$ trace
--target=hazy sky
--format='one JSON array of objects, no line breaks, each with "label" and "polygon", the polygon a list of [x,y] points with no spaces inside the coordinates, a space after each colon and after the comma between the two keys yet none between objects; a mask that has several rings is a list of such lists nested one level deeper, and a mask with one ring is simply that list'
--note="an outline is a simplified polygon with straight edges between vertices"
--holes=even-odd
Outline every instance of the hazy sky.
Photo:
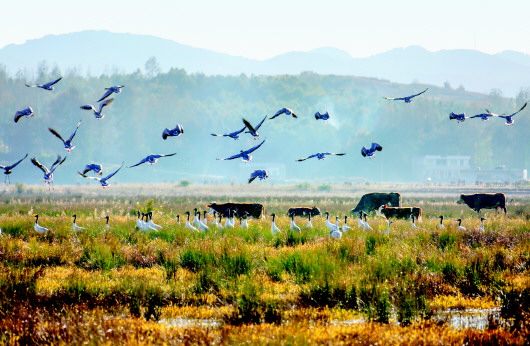
[{"label": "hazy sky", "polygon": [[239,0],[196,0],[188,1],[166,0],[96,0],[84,1],[62,0],[16,0],[3,2],[0,17],[0,47],[47,35],[93,29],[154,35],[194,46],[252,58],[266,58],[289,50],[307,50],[318,47],[329,46],[340,48],[355,56],[366,56],[398,47],[413,45],[420,45],[430,50],[461,48],[470,48],[492,53],[509,49],[530,53],[530,0],[446,0],[440,1],[418,0],[370,0],[360,1],[324,0],[320,1],[306,0],[271,0],[263,1]]}]

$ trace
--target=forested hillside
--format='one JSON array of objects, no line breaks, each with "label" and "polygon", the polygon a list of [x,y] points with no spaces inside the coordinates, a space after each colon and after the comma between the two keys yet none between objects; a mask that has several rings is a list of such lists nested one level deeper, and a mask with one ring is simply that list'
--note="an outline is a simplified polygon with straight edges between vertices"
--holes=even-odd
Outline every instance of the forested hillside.
[{"label": "forested hillside", "polygon": [[[27,152],[50,165],[57,154],[65,155],[62,143],[47,131],[51,126],[68,137],[79,120],[83,121],[75,141],[77,147],[56,174],[56,183],[87,183],[75,173],[86,163],[93,161],[100,162],[108,169],[122,163],[133,164],[148,154],[178,152],[175,157],[162,159],[158,165],[126,169],[115,178],[115,182],[148,182],[189,180],[195,183],[208,182],[244,182],[252,170],[259,168],[271,169],[270,182],[299,181],[354,181],[360,178],[370,181],[412,181],[419,178],[414,168],[414,161],[426,154],[453,155],[471,155],[476,166],[526,168],[530,166],[529,132],[530,126],[530,112],[526,110],[516,117],[514,126],[505,126],[500,118],[483,122],[475,119],[459,124],[448,119],[449,112],[464,112],[468,115],[480,113],[485,107],[496,113],[510,112],[524,103],[530,96],[522,91],[515,99],[504,98],[495,92],[485,95],[447,88],[434,87],[410,104],[387,101],[382,96],[403,96],[422,90],[426,85],[403,85],[375,79],[320,75],[309,73],[292,76],[229,77],[188,74],[184,70],[173,69],[167,73],[147,75],[140,73],[89,78],[67,74],[52,92],[24,87],[25,80],[0,73],[0,164],[16,160]],[[238,140],[210,136],[211,132],[234,131],[242,127],[242,116],[256,124],[265,115],[271,115],[281,107],[290,107],[299,115],[298,119],[283,117],[266,121],[260,132],[266,143],[255,154],[252,164],[217,160],[253,146],[257,142],[245,134]],[[108,85],[125,84],[124,90],[106,110],[104,119],[96,120],[91,112],[80,110],[79,105],[96,102]],[[27,159],[12,176],[12,181],[40,183],[42,175]],[[318,151],[347,152],[345,157],[331,157],[323,161],[311,160],[299,163],[294,160]],[[385,148],[375,159],[361,158],[360,151],[362,145],[369,145],[374,140]],[[165,127],[172,127],[177,123],[183,124],[185,135],[163,141],[160,134]],[[12,119],[16,111],[27,106],[34,107],[35,116],[15,124]],[[43,65],[37,81],[52,80],[61,71],[50,71]],[[328,122],[316,121],[313,115],[316,111],[330,111],[331,118]]]}]

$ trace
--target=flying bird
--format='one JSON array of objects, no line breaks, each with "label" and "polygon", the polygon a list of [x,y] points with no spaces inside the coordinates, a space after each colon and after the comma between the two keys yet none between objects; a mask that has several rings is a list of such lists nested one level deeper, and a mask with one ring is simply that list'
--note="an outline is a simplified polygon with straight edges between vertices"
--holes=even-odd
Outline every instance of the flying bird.
[{"label": "flying bird", "polygon": [[254,128],[246,119],[242,119],[243,122],[245,126],[248,130],[244,133],[248,133],[251,135],[256,139],[258,136],[259,138],[259,133],[257,132],[267,118],[267,116],[265,116]]},{"label": "flying bird", "polygon": [[88,173],[92,171],[93,172],[96,174],[101,176],[103,172],[102,169],[102,165],[93,163],[91,163],[86,165],[82,171],[78,172],[81,176],[86,178]]},{"label": "flying bird", "polygon": [[97,109],[94,105],[88,104],[82,105],[80,108],[84,110],[92,110],[96,119],[100,119],[104,118],[104,114],[102,112],[104,107],[108,106],[112,103],[114,99],[110,98],[105,100],[99,104]]},{"label": "flying bird", "polygon": [[411,103],[413,98],[414,98],[424,93],[430,89],[428,88],[426,88],[426,89],[416,94],[408,96],[402,97],[385,97],[383,98],[387,100],[398,101],[403,101],[406,103]]},{"label": "flying bird", "polygon": [[297,115],[289,108],[282,108],[279,110],[271,117],[268,119],[272,119],[276,118],[281,115],[284,114],[288,116],[292,116],[293,118],[297,118]]},{"label": "flying bird", "polygon": [[10,181],[9,177],[12,172],[13,169],[18,165],[25,159],[27,158],[28,154],[26,154],[23,158],[14,163],[10,165],[4,166],[5,165],[0,165],[0,169],[4,171],[5,179],[5,183],[9,183]]},{"label": "flying bird", "polygon": [[527,101],[520,109],[513,113],[508,115],[504,114],[501,114],[501,115],[493,113],[486,109],[487,112],[493,116],[505,119],[505,125],[513,125],[514,123],[513,117],[517,114],[519,113],[526,108],[527,104]]},{"label": "flying bird", "polygon": [[45,84],[35,84],[31,85],[26,83],[26,87],[35,87],[50,91],[54,90],[54,85],[63,79],[60,76],[59,78],[53,81],[49,82]]},{"label": "flying bird", "polygon": [[149,155],[141,160],[141,161],[134,165],[128,167],[131,168],[136,167],[145,163],[152,165],[158,162],[159,159],[164,157],[168,157],[176,155],[176,153],[173,153],[169,154],[153,154]]},{"label": "flying bird", "polygon": [[87,176],[80,173],[82,172],[78,172],[82,177],[95,180],[99,182],[103,188],[109,186],[108,180],[110,179],[122,169],[124,165],[124,163],[122,163],[120,167],[111,173],[104,177],[99,177]]},{"label": "flying bird", "polygon": [[49,131],[55,136],[63,142],[64,147],[67,152],[71,152],[76,146],[72,145],[72,142],[74,138],[81,123],[81,121],[80,120],[77,124],[76,128],[74,131],[67,140],[64,140],[62,136],[55,130],[52,128],[48,128]]},{"label": "flying bird", "polygon": [[216,159],[219,160],[231,160],[239,158],[241,158],[243,162],[248,162],[252,160],[252,155],[249,155],[253,152],[262,146],[265,141],[264,139],[261,143],[245,151],[241,150],[240,153],[231,156],[223,159]]},{"label": "flying bird", "polygon": [[177,137],[184,133],[184,129],[183,128],[180,124],[176,124],[175,128],[171,129],[165,128],[163,131],[162,136],[163,140],[165,140],[169,137]]},{"label": "flying bird", "polygon": [[483,121],[486,121],[494,116],[494,115],[488,112],[486,113],[482,113],[469,117],[471,119],[475,118],[479,118]]},{"label": "flying bird", "polygon": [[32,107],[29,106],[25,108],[16,112],[14,118],[14,122],[17,123],[22,117],[26,117],[28,118],[33,116],[34,114]]},{"label": "flying bird", "polygon": [[267,178],[268,178],[268,172],[265,170],[254,170],[256,171],[252,172],[248,181],[249,184],[253,182],[256,178],[259,178],[259,180],[263,180]]},{"label": "flying bird", "polygon": [[233,139],[236,140],[238,139],[240,134],[246,129],[246,126],[241,129],[237,131],[229,133],[223,134],[219,134],[211,133],[212,136],[228,137]]},{"label": "flying bird", "polygon": [[322,160],[326,158],[326,156],[332,155],[337,156],[343,156],[347,154],[343,153],[336,153],[324,152],[320,152],[322,153],[317,153],[310,155],[309,156],[305,158],[299,159],[296,161],[300,162],[313,158],[317,158],[318,160]]},{"label": "flying bird", "polygon": [[466,117],[465,113],[458,114],[458,113],[451,112],[449,115],[449,119],[452,120],[457,120],[457,122],[464,122],[466,118],[467,119],[470,117]]},{"label": "flying bird", "polygon": [[330,117],[328,112],[327,111],[324,113],[316,112],[314,115],[316,120],[324,120],[324,121],[329,119]]},{"label": "flying bird", "polygon": [[382,151],[383,147],[377,143],[372,143],[371,145],[368,149],[363,146],[361,150],[361,153],[363,157],[372,157],[374,156],[376,151]]},{"label": "flying bird", "polygon": [[52,165],[50,169],[49,169],[34,158],[31,159],[32,164],[41,170],[44,174],[44,183],[49,184],[53,183],[53,175],[56,169],[66,160],[66,155],[63,159],[62,157],[58,155],[56,160]]},{"label": "flying bird", "polygon": [[102,101],[114,93],[118,94],[121,93],[122,89],[123,87],[124,89],[124,85],[118,85],[116,86],[112,86],[108,88],[105,88],[106,91],[105,92],[103,95],[97,102],[101,102]]}]

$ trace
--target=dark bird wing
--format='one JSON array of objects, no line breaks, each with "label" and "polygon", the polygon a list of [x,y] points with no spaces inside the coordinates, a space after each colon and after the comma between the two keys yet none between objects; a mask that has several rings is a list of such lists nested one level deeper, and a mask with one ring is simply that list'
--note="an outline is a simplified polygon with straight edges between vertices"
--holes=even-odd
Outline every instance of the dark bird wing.
[{"label": "dark bird wing", "polygon": [[94,106],[89,104],[85,104],[87,105],[82,105],[80,108],[84,110],[91,110],[95,111],[96,110]]},{"label": "dark bird wing", "polygon": [[328,153],[326,154],[338,156],[343,156],[347,154],[345,153]]},{"label": "dark bird wing", "polygon": [[79,121],[76,127],[76,128],[69,138],[68,141],[71,142],[75,136],[79,127],[81,123],[81,121]]},{"label": "dark bird wing", "polygon": [[382,146],[377,143],[375,143],[375,142],[371,144],[370,152],[371,151],[381,151],[383,149]]},{"label": "dark bird wing", "polygon": [[527,101],[520,109],[513,113],[508,116],[508,117],[512,117],[517,114],[519,113],[526,108],[527,104]]},{"label": "dark bird wing", "polygon": [[257,130],[245,119],[243,118],[242,120],[245,126],[249,131],[251,133],[256,133]]},{"label": "dark bird wing", "polygon": [[50,172],[54,172],[58,166],[60,166],[66,159],[66,155],[64,158],[60,158],[62,157],[58,155],[58,156],[55,162],[52,164]]},{"label": "dark bird wing", "polygon": [[278,111],[271,117],[268,119],[273,119],[277,117],[286,112],[286,110],[287,109],[283,108]]},{"label": "dark bird wing", "polygon": [[29,156],[28,155],[27,153],[23,158],[14,163],[9,166],[2,167],[5,169],[10,170],[14,168]]},{"label": "dark bird wing", "polygon": [[102,112],[103,108],[111,104],[114,100],[115,99],[111,98],[109,99],[108,99],[104,101],[99,104],[99,108],[98,112]]},{"label": "dark bird wing", "polygon": [[52,128],[48,128],[48,129],[52,134],[58,138],[64,143],[65,143],[65,141],[62,137],[57,131]]},{"label": "dark bird wing", "polygon": [[229,134],[231,135],[238,135],[242,133],[246,128],[246,126],[243,127],[243,128],[239,130],[232,133]]},{"label": "dark bird wing", "polygon": [[122,162],[122,165],[117,169],[116,170],[105,177],[101,179],[105,181],[110,179],[111,178],[116,174],[123,168],[124,164],[124,162]]},{"label": "dark bird wing", "polygon": [[32,164],[38,168],[44,173],[46,174],[50,172],[49,171],[48,168],[39,162],[36,158],[33,158],[30,160]]},{"label": "dark bird wing", "polygon": [[44,87],[50,87],[56,84],[60,81],[61,81],[63,77],[59,77],[59,78],[55,80],[44,85]]},{"label": "dark bird wing", "polygon": [[176,153],[173,153],[169,154],[163,154],[157,155],[159,158],[164,157],[170,157],[176,155]]},{"label": "dark bird wing", "polygon": [[243,153],[240,153],[233,155],[229,157],[222,159],[216,159],[219,160],[231,160],[236,159],[242,157]]},{"label": "dark bird wing", "polygon": [[363,157],[366,157],[368,153],[368,149],[367,149],[363,146],[361,150],[361,153]]},{"label": "dark bird wing", "polygon": [[407,98],[410,98],[408,99],[416,97],[428,91],[429,89],[430,88],[426,88],[426,89],[416,94],[408,96]]},{"label": "dark bird wing", "polygon": [[141,160],[141,161],[134,165],[128,167],[131,168],[136,167],[142,164],[143,164],[148,161],[148,158],[147,157]]},{"label": "dark bird wing", "polygon": [[166,140],[170,133],[170,130],[166,128],[163,131],[162,136],[163,140]]},{"label": "dark bird wing", "polygon": [[243,153],[248,154],[252,153],[253,152],[259,148],[264,144],[265,140],[264,139],[261,143],[243,152]]},{"label": "dark bird wing", "polygon": [[308,157],[296,160],[299,162],[300,162],[313,158],[318,156],[318,152],[317,154],[313,154],[308,156]]},{"label": "dark bird wing", "polygon": [[110,89],[106,89],[105,93],[100,97],[101,98],[97,100],[97,102],[101,102],[102,101],[112,94],[114,92]]},{"label": "dark bird wing", "polygon": [[265,121],[267,118],[267,116],[265,116],[258,125],[254,127],[255,131],[258,131],[259,129]]}]

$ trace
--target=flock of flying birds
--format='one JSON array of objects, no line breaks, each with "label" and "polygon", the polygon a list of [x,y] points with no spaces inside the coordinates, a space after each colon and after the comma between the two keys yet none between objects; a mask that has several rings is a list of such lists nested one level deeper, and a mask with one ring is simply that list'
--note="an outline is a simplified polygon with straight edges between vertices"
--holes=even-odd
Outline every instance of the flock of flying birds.
[{"label": "flock of flying birds", "polygon": [[[289,108],[283,107],[269,118],[265,117],[255,125],[243,118],[241,128],[235,131],[221,134],[212,133],[211,136],[230,138],[236,140],[244,133],[248,134],[255,139],[260,137],[259,130],[267,119],[272,120],[282,116],[298,119],[298,115]],[[104,119],[103,110],[115,100],[109,96],[120,94],[125,86],[117,85],[106,88],[104,93],[97,101],[96,105],[90,104],[81,105],[81,109],[93,112],[95,119]],[[109,180],[125,166],[123,162],[119,168],[104,176],[101,164],[88,162],[82,170],[78,172],[81,177],[96,180],[103,187],[109,186]],[[519,110],[510,114],[497,114],[489,111],[468,117],[463,113],[459,114],[451,112],[448,119],[463,122],[467,119],[481,119],[485,121],[493,117],[505,119],[505,125],[512,125],[514,121],[514,116],[524,110],[528,103],[525,103]],[[33,165],[42,171],[45,184],[52,184],[54,172],[67,158],[59,155],[49,168],[34,158],[30,160]],[[65,150],[69,153],[76,147],[73,142],[81,124],[80,120],[69,137],[64,137],[55,129],[49,127],[49,132],[61,141]],[[246,163],[252,160],[252,153],[259,149],[265,143],[265,139],[258,144],[248,149],[219,160],[229,160],[240,159]],[[147,156],[128,168],[136,167],[144,164],[155,164],[159,159],[176,155],[176,153],[168,154],[152,154]],[[383,147],[379,144],[374,142],[368,147],[361,147],[361,156],[372,158],[378,152],[382,151]],[[178,137],[184,133],[183,127],[179,123],[173,128],[165,128],[162,133],[163,141],[170,137]],[[296,160],[300,162],[314,158],[322,160],[329,156],[343,156],[347,153],[318,152]],[[30,106],[16,112],[13,121],[17,123],[24,118],[30,118],[35,114]],[[383,97],[388,101],[402,101],[406,103],[411,103],[413,99],[427,92],[428,88],[420,92],[412,95],[401,97]],[[38,88],[49,91],[53,91],[57,83],[61,81],[62,77],[44,84],[26,84],[27,87]],[[12,164],[0,167],[5,175],[5,183],[9,182],[9,177],[15,167],[27,158],[27,153],[23,158]],[[262,168],[251,172],[248,184],[256,179],[263,180],[269,177],[268,172]],[[316,120],[325,121],[329,120],[331,115],[327,112],[323,113],[317,112],[313,115]]]}]

